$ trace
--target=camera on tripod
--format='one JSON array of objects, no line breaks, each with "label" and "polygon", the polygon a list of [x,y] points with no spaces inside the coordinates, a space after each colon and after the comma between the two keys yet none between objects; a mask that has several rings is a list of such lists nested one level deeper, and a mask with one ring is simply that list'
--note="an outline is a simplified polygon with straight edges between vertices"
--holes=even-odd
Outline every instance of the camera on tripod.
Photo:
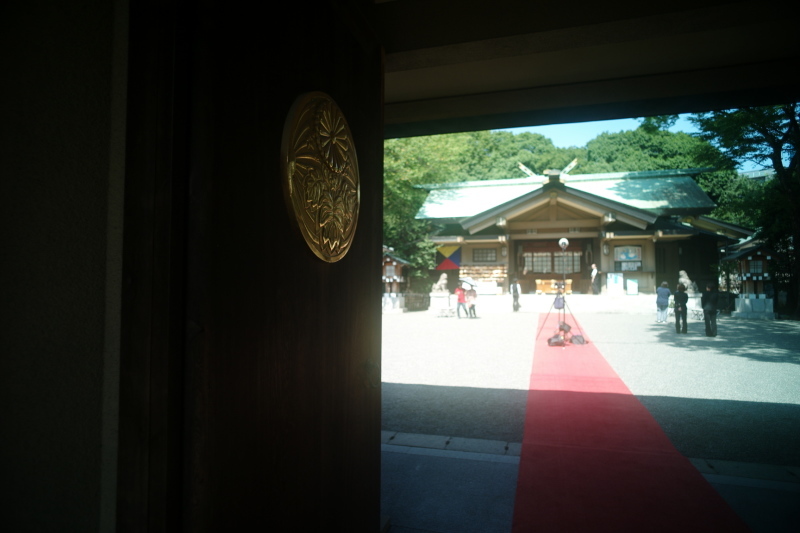
[{"label": "camera on tripod", "polygon": [[542,322],[542,326],[537,334],[537,339],[549,316],[552,309],[556,309],[558,314],[558,328],[554,335],[548,339],[548,345],[553,346],[564,346],[567,344],[585,344],[585,340],[582,334],[573,334],[571,331],[572,327],[566,321],[567,306],[565,297],[567,260],[566,250],[570,243],[567,238],[562,238],[557,242],[563,253],[563,278],[560,282],[554,280],[552,286],[557,292],[553,305],[545,318]]}]

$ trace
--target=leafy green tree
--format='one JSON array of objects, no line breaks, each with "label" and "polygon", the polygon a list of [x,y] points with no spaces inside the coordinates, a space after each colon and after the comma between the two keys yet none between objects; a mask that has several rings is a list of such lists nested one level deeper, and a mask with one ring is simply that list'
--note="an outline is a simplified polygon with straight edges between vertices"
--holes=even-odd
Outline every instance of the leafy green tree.
[{"label": "leafy green tree", "polygon": [[603,133],[587,144],[588,153],[586,163],[581,167],[583,173],[593,173],[660,170],[698,167],[696,155],[700,149],[701,141],[685,133],[673,133],[641,126],[635,130],[613,133]]},{"label": "leafy green tree", "polygon": [[411,286],[417,279],[427,279],[428,270],[434,268],[435,246],[429,239],[430,228],[428,223],[414,218],[425,199],[426,191],[414,187],[421,184],[450,182],[462,180],[468,147],[466,134],[455,134],[386,140],[384,144],[384,205],[383,236],[384,244],[393,247],[398,255],[409,261],[408,275]]},{"label": "leafy green tree", "polygon": [[[717,219],[751,228],[758,227],[758,210],[754,209],[754,203],[758,204],[764,196],[763,183],[742,177],[736,169],[737,164],[706,139],[700,138],[696,135],[692,135],[698,142],[691,146],[687,146],[688,163],[683,168],[696,167],[710,167],[718,170],[701,174],[697,178],[698,184],[718,206],[709,216]],[[639,118],[641,125],[640,129],[651,134],[662,134],[677,122],[679,115],[664,115]]]},{"label": "leafy green tree", "polygon": [[480,131],[469,133],[469,149],[465,163],[465,180],[504,179],[524,177],[518,167],[518,163],[522,163],[530,169],[540,174],[547,168],[563,163],[559,168],[563,168],[571,161],[564,151],[555,147],[551,140],[540,134],[526,132],[519,134],[503,131]]},{"label": "leafy green tree", "polygon": [[760,225],[761,216],[760,212],[765,196],[764,184],[744,177],[734,170],[722,170],[714,172],[705,173],[697,177],[701,187],[718,206],[710,215],[712,218],[754,229]]},{"label": "leafy green tree", "polygon": [[[571,147],[567,148],[555,148],[549,151],[544,151],[540,153],[538,159],[525,165],[540,174],[544,174],[547,169],[561,170],[567,167],[573,160],[577,160],[577,166],[569,173],[574,174],[586,173],[584,166],[587,159],[587,151],[585,147]],[[525,164],[524,160],[520,161]]]},{"label": "leafy green tree", "polygon": [[800,103],[752,108],[745,108],[694,114],[690,120],[700,129],[699,137],[709,143],[716,151],[705,153],[706,159],[719,167],[732,168],[742,163],[749,162],[774,171],[775,177],[760,188],[760,196],[746,197],[758,227],[757,235],[779,252],[783,252],[789,277],[789,291],[792,296],[795,314],[800,315],[800,262],[797,245],[800,240],[800,160],[797,155],[800,144]]},{"label": "leafy green tree", "polygon": [[658,131],[667,131],[679,120],[679,115],[663,115],[659,116],[644,117],[640,119],[640,123],[643,130],[649,133],[654,133]]}]

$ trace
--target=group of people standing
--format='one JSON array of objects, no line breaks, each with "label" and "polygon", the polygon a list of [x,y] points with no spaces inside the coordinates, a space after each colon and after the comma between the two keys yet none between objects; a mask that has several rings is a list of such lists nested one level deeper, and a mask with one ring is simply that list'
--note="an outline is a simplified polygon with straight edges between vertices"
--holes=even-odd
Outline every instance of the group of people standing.
[{"label": "group of people standing", "polygon": [[[717,327],[716,320],[718,309],[718,293],[714,284],[709,282],[701,297],[701,305],[703,312],[706,336],[717,337]],[[683,283],[679,283],[674,298],[675,325],[677,334],[687,334],[688,295],[686,291],[686,287]],[[656,302],[657,310],[656,323],[663,323],[667,322],[669,299],[672,295],[667,282],[663,282],[656,290],[657,296]]]},{"label": "group of people standing", "polygon": [[[717,329],[716,320],[718,309],[718,293],[714,284],[710,282],[701,297],[706,336],[717,337]],[[686,284],[678,283],[674,297],[674,310],[676,334],[687,334],[688,294]],[[457,301],[457,315],[460,319],[462,308],[466,318],[477,318],[476,311],[477,292],[472,285],[459,285],[455,290]],[[656,323],[666,323],[668,318],[669,300],[673,295],[670,290],[667,282],[663,282],[656,290],[657,297],[656,302],[657,308]],[[521,288],[518,280],[515,277],[510,285],[510,291],[513,297],[513,311],[518,311],[521,306],[519,302]],[[591,284],[593,294],[599,294],[599,276],[595,265],[593,263]]]}]

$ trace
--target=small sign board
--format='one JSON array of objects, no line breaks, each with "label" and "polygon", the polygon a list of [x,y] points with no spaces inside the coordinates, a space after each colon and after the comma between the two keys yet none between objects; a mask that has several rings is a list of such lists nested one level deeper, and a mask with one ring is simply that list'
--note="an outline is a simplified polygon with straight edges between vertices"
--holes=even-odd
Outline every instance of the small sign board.
[{"label": "small sign board", "polygon": [[628,279],[627,281],[626,279],[627,289],[627,294],[630,295],[638,295],[639,291],[638,288],[639,284],[637,279]]},{"label": "small sign board", "polygon": [[612,273],[607,273],[607,290],[609,294],[624,294],[623,279],[623,274],[611,272]]}]

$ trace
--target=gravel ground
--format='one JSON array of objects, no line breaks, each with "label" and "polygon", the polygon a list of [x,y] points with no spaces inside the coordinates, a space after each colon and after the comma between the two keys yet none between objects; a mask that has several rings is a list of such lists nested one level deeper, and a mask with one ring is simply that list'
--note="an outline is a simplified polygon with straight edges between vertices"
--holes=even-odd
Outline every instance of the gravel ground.
[{"label": "gravel ground", "polygon": [[[575,295],[568,297],[569,317],[599,349],[630,389],[650,411],[680,452],[689,457],[794,466],[800,465],[800,323],[783,321],[748,321],[723,317],[718,320],[719,335],[714,339],[703,336],[703,322],[689,318],[689,335],[675,335],[674,324],[655,324],[655,296],[603,296]],[[429,312],[385,313],[383,319],[383,430],[521,442],[525,408],[539,314],[552,312],[553,296],[524,295],[522,311],[512,314],[510,296],[481,296],[476,320],[438,317]]]}]

